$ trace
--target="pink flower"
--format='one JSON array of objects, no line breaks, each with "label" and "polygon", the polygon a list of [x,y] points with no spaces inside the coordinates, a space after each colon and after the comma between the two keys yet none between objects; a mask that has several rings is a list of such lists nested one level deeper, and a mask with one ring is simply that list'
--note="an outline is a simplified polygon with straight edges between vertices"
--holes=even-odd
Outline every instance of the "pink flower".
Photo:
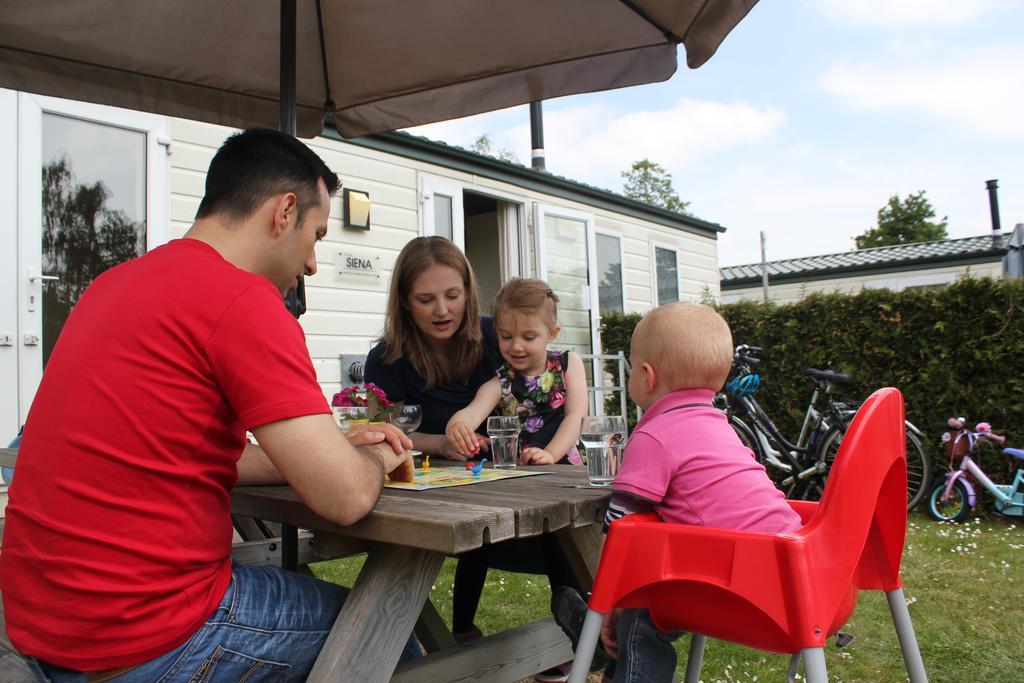
[{"label": "pink flower", "polygon": [[549,403],[552,409],[556,409],[562,406],[564,403],[565,398],[563,392],[556,390],[551,394]]}]

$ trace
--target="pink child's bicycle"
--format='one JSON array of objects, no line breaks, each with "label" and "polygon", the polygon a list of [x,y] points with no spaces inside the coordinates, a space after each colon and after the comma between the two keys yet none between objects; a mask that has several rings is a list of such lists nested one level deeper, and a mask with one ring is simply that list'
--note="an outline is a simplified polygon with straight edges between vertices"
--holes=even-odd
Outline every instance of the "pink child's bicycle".
[{"label": "pink child's bicycle", "polygon": [[[975,461],[978,449],[984,442],[1003,444],[1006,438],[993,433],[990,424],[983,422],[978,424],[973,432],[966,427],[964,418],[949,418],[947,424],[954,430],[943,434],[942,438],[950,458],[950,469],[944,480],[933,488],[927,500],[928,513],[936,520],[943,521],[961,522],[968,518],[977,501],[975,489],[968,477],[968,473],[995,497],[995,511],[1005,516],[1024,516],[1024,465],[1017,469],[1011,485],[994,484]],[[1004,448],[1003,453],[1024,461],[1024,449]]]}]

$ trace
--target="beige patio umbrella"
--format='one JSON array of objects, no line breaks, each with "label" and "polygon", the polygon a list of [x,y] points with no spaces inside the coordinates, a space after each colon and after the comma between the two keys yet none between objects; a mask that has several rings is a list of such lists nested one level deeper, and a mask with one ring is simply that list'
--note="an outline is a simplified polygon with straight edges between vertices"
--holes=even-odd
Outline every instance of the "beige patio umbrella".
[{"label": "beige patio umbrella", "polygon": [[[236,127],[278,127],[280,111],[293,109],[278,98],[290,72],[279,48],[283,36],[295,35],[295,112],[297,134],[308,138],[321,132],[324,114],[333,114],[341,132],[349,137],[450,119],[544,99],[665,80],[676,71],[676,44],[683,43],[690,68],[702,65],[758,0],[322,0],[47,0],[43,2],[5,2],[0,17],[0,87],[211,122]],[[282,7],[291,4],[296,8],[294,33],[282,29]]]}]

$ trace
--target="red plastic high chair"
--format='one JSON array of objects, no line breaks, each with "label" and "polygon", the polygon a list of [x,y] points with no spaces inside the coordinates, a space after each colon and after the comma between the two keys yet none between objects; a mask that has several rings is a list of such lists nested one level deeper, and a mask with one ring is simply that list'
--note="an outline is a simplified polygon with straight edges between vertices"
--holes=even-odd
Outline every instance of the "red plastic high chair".
[{"label": "red plastic high chair", "polygon": [[693,634],[686,674],[687,683],[698,681],[706,636],[768,651],[802,655],[808,683],[824,683],[828,681],[823,646],[851,615],[859,589],[885,591],[911,683],[926,683],[927,678],[904,597],[899,571],[906,529],[906,466],[903,403],[899,390],[888,388],[877,391],[862,405],[848,431],[830,472],[821,503],[791,502],[805,524],[793,534],[771,534],[661,523],[654,514],[631,515],[613,523],[608,532],[569,682],[585,682],[604,616],[614,607],[647,607],[656,626],[663,631],[684,630]]}]

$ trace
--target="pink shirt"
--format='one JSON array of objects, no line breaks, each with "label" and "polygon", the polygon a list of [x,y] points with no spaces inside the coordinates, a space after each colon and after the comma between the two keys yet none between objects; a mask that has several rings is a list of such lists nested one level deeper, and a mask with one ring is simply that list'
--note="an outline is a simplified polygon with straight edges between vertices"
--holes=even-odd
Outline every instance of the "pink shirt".
[{"label": "pink shirt", "polygon": [[[726,415],[712,406],[714,392],[707,389],[687,389],[671,393],[658,399],[643,416],[627,442],[621,467],[614,481],[614,490],[638,496],[655,504],[654,509],[664,522],[776,533],[793,532],[801,526],[798,515],[788,506],[781,491],[775,488],[762,465],[758,463],[730,426]],[[688,404],[706,404],[696,407],[675,408]]]}]

